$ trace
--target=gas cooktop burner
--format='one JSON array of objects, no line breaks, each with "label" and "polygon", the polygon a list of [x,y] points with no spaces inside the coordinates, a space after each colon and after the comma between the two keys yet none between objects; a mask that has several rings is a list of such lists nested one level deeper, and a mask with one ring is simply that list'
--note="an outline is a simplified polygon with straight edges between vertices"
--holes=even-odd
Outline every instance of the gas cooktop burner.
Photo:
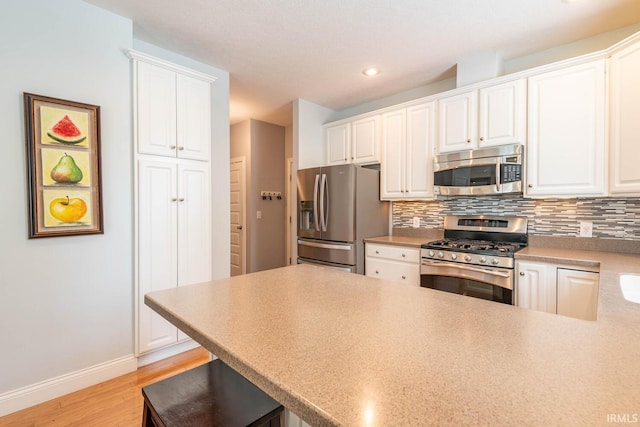
[{"label": "gas cooktop burner", "polygon": [[498,255],[503,254],[508,256],[525,246],[524,244],[520,244],[507,242],[497,242],[482,240],[461,239],[457,240],[444,239],[444,240],[433,241],[421,246],[428,249],[440,249],[457,250],[461,252],[479,253],[484,252],[494,252]]}]

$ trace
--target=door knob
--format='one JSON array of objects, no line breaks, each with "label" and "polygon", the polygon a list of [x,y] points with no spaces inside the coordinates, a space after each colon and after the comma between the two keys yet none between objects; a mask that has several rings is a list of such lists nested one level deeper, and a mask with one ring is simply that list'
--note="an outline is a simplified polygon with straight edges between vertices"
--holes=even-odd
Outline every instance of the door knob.
[{"label": "door knob", "polygon": [[236,227],[238,230],[242,230],[244,228],[242,227],[244,226],[240,225]]}]

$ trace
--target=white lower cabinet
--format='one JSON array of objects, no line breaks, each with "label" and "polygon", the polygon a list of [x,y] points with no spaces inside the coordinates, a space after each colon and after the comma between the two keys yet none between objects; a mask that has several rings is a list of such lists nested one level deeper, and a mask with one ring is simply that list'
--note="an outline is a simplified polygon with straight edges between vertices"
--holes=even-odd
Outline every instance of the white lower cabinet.
[{"label": "white lower cabinet", "polygon": [[527,261],[516,261],[516,305],[520,307],[557,314],[587,320],[596,320],[599,284],[599,273],[594,271],[588,271],[570,268],[550,263]]},{"label": "white lower cabinet", "polygon": [[208,163],[159,158],[147,158],[138,160],[138,220],[137,225],[138,259],[138,353],[142,354],[189,338],[144,304],[144,295],[148,292],[211,280],[210,174]]},{"label": "white lower cabinet", "polygon": [[557,268],[557,314],[588,320],[596,320],[597,314],[597,307],[599,278],[599,274],[594,272],[574,270],[563,268]]},{"label": "white lower cabinet", "polygon": [[302,420],[301,418],[291,411],[289,409],[285,408],[285,427],[310,427],[310,425]]},{"label": "white lower cabinet", "polygon": [[420,286],[420,249],[403,246],[367,243],[366,248],[365,271],[367,276],[388,280],[415,286]]}]

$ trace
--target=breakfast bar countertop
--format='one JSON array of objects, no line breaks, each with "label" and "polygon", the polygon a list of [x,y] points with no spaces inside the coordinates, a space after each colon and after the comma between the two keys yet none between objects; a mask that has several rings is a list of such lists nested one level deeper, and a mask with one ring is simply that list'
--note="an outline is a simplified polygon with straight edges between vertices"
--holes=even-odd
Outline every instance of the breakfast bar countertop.
[{"label": "breakfast bar countertop", "polygon": [[424,288],[408,286],[310,265],[297,265],[146,294],[145,303],[311,425],[377,426],[400,425],[599,425],[640,412],[640,304],[624,300],[618,284],[623,274],[640,278],[640,256],[601,254],[601,290],[598,321],[579,320]]}]

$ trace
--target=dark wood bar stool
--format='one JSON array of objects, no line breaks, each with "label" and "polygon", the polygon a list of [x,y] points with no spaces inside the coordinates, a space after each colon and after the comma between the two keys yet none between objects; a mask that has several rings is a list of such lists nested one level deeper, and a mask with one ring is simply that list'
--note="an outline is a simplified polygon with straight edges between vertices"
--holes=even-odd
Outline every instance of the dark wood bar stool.
[{"label": "dark wood bar stool", "polygon": [[142,427],[201,426],[218,426],[231,427],[235,426],[278,427],[284,424],[284,407],[220,360],[215,360],[206,364],[142,388],[144,402]]}]

